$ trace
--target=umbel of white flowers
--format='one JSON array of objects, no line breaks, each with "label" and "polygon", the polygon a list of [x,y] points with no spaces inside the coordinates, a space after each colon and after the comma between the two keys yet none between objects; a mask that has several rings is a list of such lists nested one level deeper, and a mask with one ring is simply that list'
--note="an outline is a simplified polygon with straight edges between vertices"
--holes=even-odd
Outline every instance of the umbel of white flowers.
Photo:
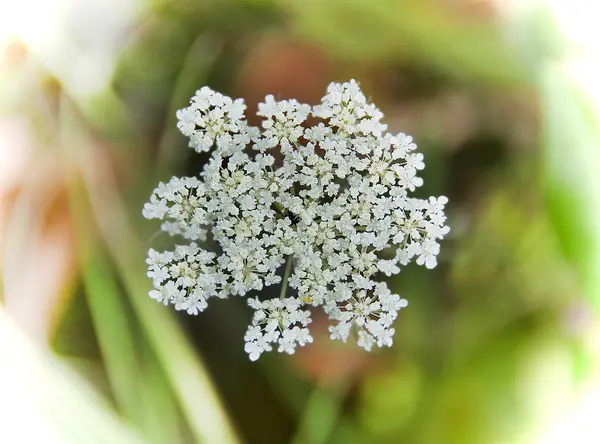
[{"label": "umbel of white flowers", "polygon": [[[270,285],[281,284],[281,297],[269,300],[247,299],[255,314],[245,336],[245,349],[252,361],[273,348],[292,355],[296,347],[314,341],[307,327],[312,318],[308,306],[321,307],[333,323],[329,328],[331,338],[345,341],[352,335],[365,350],[392,345],[396,313],[408,303],[375,278],[396,274],[413,259],[430,269],[436,266],[439,242],[449,230],[444,213],[447,197],[420,199],[407,196],[424,182],[416,173],[424,168],[423,155],[416,152],[412,138],[402,133],[394,135],[385,132],[388,127],[381,123],[382,113],[366,100],[355,80],[341,84],[331,83],[320,105],[312,107],[293,100],[276,101],[270,94],[257,112],[263,119],[261,129],[246,124],[243,99],[231,99],[206,87],[196,92],[189,107],[177,111],[178,128],[189,140],[189,146],[199,152],[210,152],[210,159],[198,177],[172,178],[167,184],[161,182],[142,211],[146,218],[163,219],[162,230],[189,241],[167,252],[148,251],[148,276],[154,281],[151,298],[194,315],[206,309],[209,299],[255,294]],[[205,242],[215,246],[211,252],[203,247]],[[307,118],[319,122],[309,128]]]}]

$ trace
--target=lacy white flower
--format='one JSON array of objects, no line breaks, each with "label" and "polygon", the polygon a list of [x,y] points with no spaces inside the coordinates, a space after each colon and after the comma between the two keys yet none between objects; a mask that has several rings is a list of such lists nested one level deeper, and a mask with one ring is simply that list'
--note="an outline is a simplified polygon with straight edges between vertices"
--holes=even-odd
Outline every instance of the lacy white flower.
[{"label": "lacy white flower", "polygon": [[[281,283],[281,298],[262,301],[252,298],[247,301],[256,312],[245,336],[246,349],[252,361],[271,349],[289,353],[313,340],[307,327],[311,320],[309,307],[321,307],[334,323],[330,328],[331,338],[346,341],[352,335],[365,350],[392,345],[396,313],[408,303],[377,278],[396,274],[414,258],[418,264],[434,269],[440,248],[438,242],[449,232],[444,211],[446,196],[421,200],[408,195],[424,182],[416,174],[426,166],[410,135],[386,133],[381,111],[367,101],[354,79],[348,83],[330,84],[321,104],[313,107],[293,100],[275,101],[271,95],[259,107],[258,115],[264,118],[261,129],[249,126],[245,120],[243,99],[234,100],[204,87],[192,98],[190,107],[178,111],[178,127],[196,151],[211,151],[210,159],[198,177],[172,179],[166,184],[161,182],[142,211],[146,218],[163,219],[162,230],[185,239],[190,243],[162,253],[150,249],[148,275],[155,285],[149,296],[158,301],[194,315],[204,310],[212,297],[259,295],[265,287]],[[306,122],[310,117],[317,122],[311,128]],[[202,247],[211,244],[212,252]]]}]

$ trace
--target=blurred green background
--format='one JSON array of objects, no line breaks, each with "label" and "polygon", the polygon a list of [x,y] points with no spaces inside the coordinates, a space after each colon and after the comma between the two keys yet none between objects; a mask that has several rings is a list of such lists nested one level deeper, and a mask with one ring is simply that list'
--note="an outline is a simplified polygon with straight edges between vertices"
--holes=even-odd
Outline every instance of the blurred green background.
[{"label": "blurred green background", "polygon": [[[276,1],[109,0],[9,0],[0,6],[0,433],[1,443],[132,443],[392,443],[427,444],[600,442],[600,427],[595,418],[600,406],[600,136],[598,132],[600,36],[584,1],[418,0]],[[427,159],[421,195],[447,195],[450,236],[443,242],[439,266],[431,272],[412,265],[389,282],[410,304],[397,321],[394,347],[371,354],[327,340],[327,320],[317,317],[312,325],[315,342],[292,357],[271,353],[252,364],[243,350],[243,335],[252,315],[242,299],[217,301],[196,318],[171,311],[146,297],[152,282],[145,276],[145,251],[168,242],[153,223],[143,220],[140,209],[158,181],[199,172],[206,158],[193,152],[176,129],[175,110],[186,106],[191,95],[203,85],[247,101],[249,120],[266,93],[314,104],[323,96],[328,82],[355,79],[383,112],[390,131],[411,133]]]}]

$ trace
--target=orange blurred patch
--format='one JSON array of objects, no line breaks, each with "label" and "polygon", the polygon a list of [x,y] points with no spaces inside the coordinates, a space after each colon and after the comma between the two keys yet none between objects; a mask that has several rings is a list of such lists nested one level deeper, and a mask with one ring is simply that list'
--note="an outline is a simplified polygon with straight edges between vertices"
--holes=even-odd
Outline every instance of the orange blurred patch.
[{"label": "orange blurred patch", "polygon": [[27,57],[27,48],[22,42],[16,39],[11,39],[2,46],[0,44],[0,71],[9,71],[16,69],[24,63]]},{"label": "orange blurred patch", "polygon": [[0,121],[0,216],[0,247],[3,253],[0,263],[3,276],[3,298],[7,311],[36,342],[47,343],[62,295],[67,294],[75,274],[75,253],[73,233],[69,212],[64,180],[65,175],[55,153],[34,146],[32,131],[24,121],[16,117]]}]

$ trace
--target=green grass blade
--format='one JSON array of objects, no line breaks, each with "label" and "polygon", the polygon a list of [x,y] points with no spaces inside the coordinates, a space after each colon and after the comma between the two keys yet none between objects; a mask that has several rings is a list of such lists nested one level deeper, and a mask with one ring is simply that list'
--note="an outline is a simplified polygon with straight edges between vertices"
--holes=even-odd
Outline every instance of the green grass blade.
[{"label": "green grass blade", "polygon": [[95,214],[124,283],[133,308],[149,341],[171,384],[190,427],[199,442],[224,444],[240,442],[222,405],[215,388],[203,364],[174,318],[164,307],[150,300],[147,294],[150,284],[145,275],[144,259],[146,254],[136,234],[126,218],[126,211],[115,189],[105,182],[101,190],[90,181],[88,188]]}]

